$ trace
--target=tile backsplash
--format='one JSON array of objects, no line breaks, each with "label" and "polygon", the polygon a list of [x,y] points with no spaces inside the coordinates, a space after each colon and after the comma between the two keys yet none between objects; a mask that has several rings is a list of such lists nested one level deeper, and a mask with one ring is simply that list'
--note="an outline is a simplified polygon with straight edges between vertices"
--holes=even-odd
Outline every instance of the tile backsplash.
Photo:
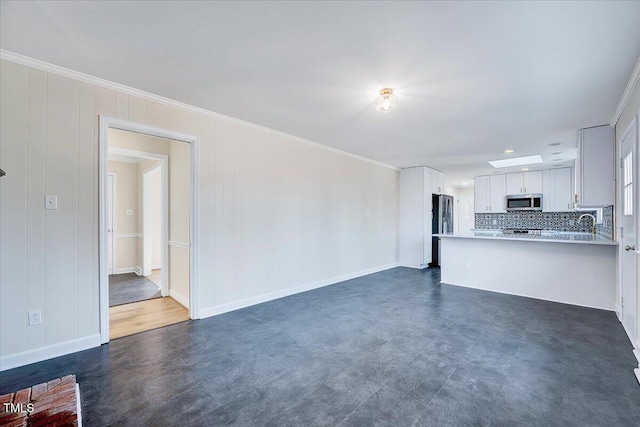
[{"label": "tile backsplash", "polygon": [[613,206],[607,206],[603,208],[603,224],[596,224],[596,234],[609,239],[613,240]]},{"label": "tile backsplash", "polygon": [[[517,212],[495,213],[475,213],[475,229],[505,229],[509,228],[522,229],[537,229],[576,232],[590,232],[593,225],[593,220],[589,217],[585,217],[581,222],[577,222],[581,214],[588,213],[595,215],[595,211],[583,211],[579,212]],[[606,235],[607,231],[604,226],[600,234]],[[612,217],[612,206],[611,208],[611,219]]]}]

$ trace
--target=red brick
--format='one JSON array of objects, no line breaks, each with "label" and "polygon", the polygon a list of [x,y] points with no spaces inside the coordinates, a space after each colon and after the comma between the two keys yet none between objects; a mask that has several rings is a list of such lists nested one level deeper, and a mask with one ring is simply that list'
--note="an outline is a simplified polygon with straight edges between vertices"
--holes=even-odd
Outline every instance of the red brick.
[{"label": "red brick", "polygon": [[47,383],[47,389],[50,390],[57,386],[61,381],[61,379],[60,378],[52,380]]},{"label": "red brick", "polygon": [[24,427],[28,426],[26,417],[23,418],[19,420],[16,420],[5,423],[0,424],[3,427]]},{"label": "red brick", "polygon": [[27,413],[23,412],[5,413],[4,410],[2,416],[0,416],[0,426],[4,427],[6,423],[13,422],[13,421],[22,419],[27,417]]},{"label": "red brick", "polygon": [[19,403],[26,404],[30,402],[31,392],[31,388],[27,388],[19,391],[15,393],[14,399],[14,403]]},{"label": "red brick", "polygon": [[33,427],[45,426],[56,425],[60,425],[59,423],[68,419],[73,419],[69,417],[73,417],[77,419],[77,415],[68,411],[51,415],[47,417],[40,417],[38,418],[30,417],[29,421],[29,425]]},{"label": "red brick", "polygon": [[32,387],[32,399],[36,399],[37,398],[45,392],[47,391],[47,384],[45,383],[41,383],[43,384],[39,384]]},{"label": "red brick", "polygon": [[45,396],[45,397],[37,400],[33,400],[35,413],[37,412],[48,409],[54,406],[56,401],[60,401],[68,396],[72,396],[75,397],[75,390],[71,389],[63,392]]},{"label": "red brick", "polygon": [[7,394],[0,396],[0,407],[4,407],[1,405],[4,403],[11,403],[13,399],[14,393],[11,393]]},{"label": "red brick", "polygon": [[68,375],[66,376],[61,378],[61,381],[60,385],[69,385],[67,384],[73,385],[77,382],[76,379],[75,375]]}]

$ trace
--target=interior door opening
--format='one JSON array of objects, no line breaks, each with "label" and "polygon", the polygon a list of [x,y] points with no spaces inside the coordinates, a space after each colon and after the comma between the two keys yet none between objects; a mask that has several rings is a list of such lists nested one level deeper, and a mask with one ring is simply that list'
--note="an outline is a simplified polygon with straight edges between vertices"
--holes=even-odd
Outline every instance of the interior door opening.
[{"label": "interior door opening", "polygon": [[101,295],[101,333],[103,342],[116,338],[185,321],[194,318],[193,295],[194,281],[191,273],[193,264],[192,242],[193,236],[193,193],[194,181],[192,171],[192,141],[175,140],[125,129],[103,127],[101,121],[101,143],[104,135],[104,146],[101,145],[101,173],[106,179],[102,187],[106,197],[101,197],[101,204],[105,219],[101,224],[106,240],[101,246],[101,259],[107,261],[101,269],[100,291]]}]

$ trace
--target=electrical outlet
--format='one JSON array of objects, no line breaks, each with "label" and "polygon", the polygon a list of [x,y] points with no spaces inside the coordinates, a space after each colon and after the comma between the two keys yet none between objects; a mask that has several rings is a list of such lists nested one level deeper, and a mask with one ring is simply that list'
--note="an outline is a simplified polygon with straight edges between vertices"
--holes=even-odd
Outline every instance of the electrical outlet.
[{"label": "electrical outlet", "polygon": [[42,317],[41,310],[33,310],[28,312],[28,322],[29,326],[32,326],[37,325],[42,323]]},{"label": "electrical outlet", "polygon": [[272,272],[271,271],[267,271],[266,274],[266,278],[267,280],[271,280],[272,276]]},{"label": "electrical outlet", "polygon": [[465,270],[467,271],[471,271],[471,265],[470,263],[466,263],[465,266]]},{"label": "electrical outlet", "polygon": [[134,210],[130,209],[126,210],[126,215],[129,216],[133,216],[134,214]]}]

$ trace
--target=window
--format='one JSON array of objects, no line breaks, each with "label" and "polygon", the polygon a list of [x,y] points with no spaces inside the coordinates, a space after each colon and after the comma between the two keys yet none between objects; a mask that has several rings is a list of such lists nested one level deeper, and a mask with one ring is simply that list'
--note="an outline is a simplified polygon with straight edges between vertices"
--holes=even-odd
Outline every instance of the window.
[{"label": "window", "polygon": [[633,166],[632,151],[624,157],[623,162],[623,198],[624,215],[633,215]]}]

